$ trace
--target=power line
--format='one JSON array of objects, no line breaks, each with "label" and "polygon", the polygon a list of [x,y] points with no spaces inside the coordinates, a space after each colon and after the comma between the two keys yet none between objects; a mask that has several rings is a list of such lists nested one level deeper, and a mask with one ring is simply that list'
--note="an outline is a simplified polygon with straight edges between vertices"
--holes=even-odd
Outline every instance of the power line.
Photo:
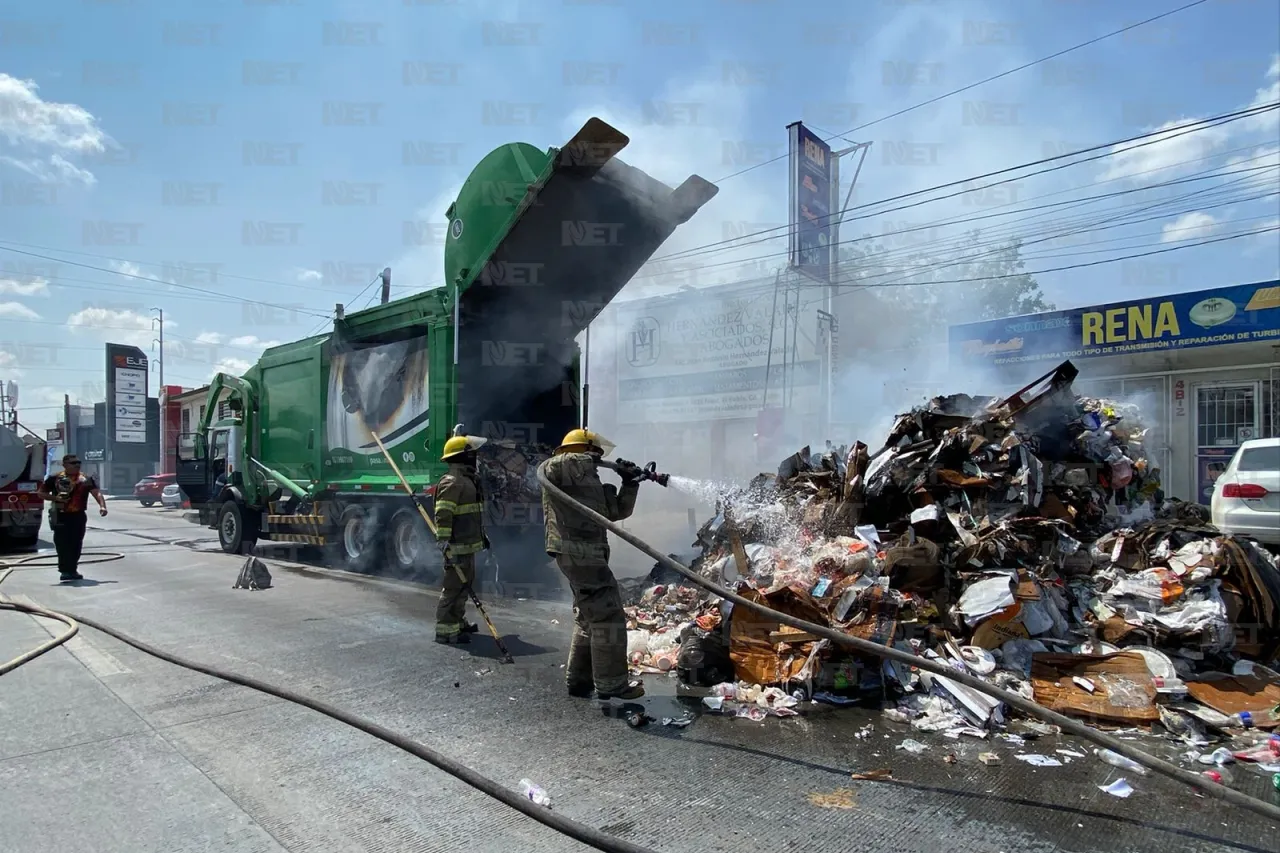
[{"label": "power line", "polygon": [[[0,246],[18,246],[28,249],[36,249],[99,259],[124,264],[130,264],[140,267],[166,267],[166,263],[139,261],[80,251],[0,239]],[[315,290],[340,294],[344,291],[295,282],[286,282],[228,273],[216,272],[217,277],[275,286],[297,288],[311,291]],[[144,277],[161,283],[170,284],[167,280]]]},{"label": "power line", "polygon": [[[960,225],[992,218],[1026,214],[1033,211],[1068,206],[1149,191],[1236,174],[1275,170],[1277,165],[1268,165],[1223,172],[1217,167],[1192,176],[1108,193],[1020,208],[1008,211],[954,217],[929,223],[836,241],[831,246],[846,245],[953,225]],[[664,278],[682,273],[727,266],[735,266],[790,255],[789,249],[755,256],[658,272],[637,274],[633,279]],[[1049,197],[1086,188],[1078,186],[1028,199]],[[1246,163],[1272,155],[1263,154],[1240,161]],[[1183,161],[1173,166],[1160,167],[1166,169],[1196,161]],[[998,206],[1007,206],[1019,202],[1010,202]],[[879,214],[895,212],[891,210]]]},{"label": "power line", "polygon": [[[1073,46],[927,100],[858,126],[840,134],[834,134],[825,141],[829,142],[838,137],[844,137],[871,126],[905,114],[1026,69],[1057,58],[1175,14],[1203,4],[1209,0],[1195,0],[1193,2]],[[712,183],[717,184],[786,158],[790,155],[780,155],[721,178]]]},{"label": "power line", "polygon": [[[860,287],[874,288],[906,286],[931,286],[941,284],[977,283],[1051,273],[1091,267],[1183,250],[1267,233],[1280,232],[1280,225],[1208,239],[1189,244],[1108,259],[1044,269],[968,279],[937,280],[925,282],[902,282],[868,285],[862,285],[854,278],[839,284],[856,284]],[[822,283],[806,283],[802,282],[791,286],[804,288],[817,287],[827,287]]]},{"label": "power line", "polygon": [[[969,187],[948,195],[925,199],[885,211],[854,218],[859,219],[910,208],[1032,177],[1135,150],[1274,110],[1280,108],[1280,100],[1266,105],[1252,107],[1182,124],[1175,128],[1149,132],[1135,136],[1021,164],[860,205],[855,205],[816,217],[814,221],[827,220],[854,211],[903,200],[1050,163],[1109,148],[1113,150],[1090,157],[1054,166],[1029,174],[1009,178],[979,187]],[[650,262],[702,255],[721,246],[751,237],[783,231],[790,234],[798,225],[783,225],[760,230],[755,232],[654,258]],[[1113,149],[1131,142],[1141,143],[1119,150]],[[753,243],[742,243],[729,248],[739,248]],[[763,242],[771,238],[752,242]]]},{"label": "power line", "polygon": [[[292,306],[288,306],[240,297],[228,297],[215,291],[188,285],[179,284],[150,277],[73,261],[69,261],[59,258],[0,245],[0,251],[4,251],[89,269],[112,275],[116,275],[138,280],[146,281],[171,287],[233,299],[240,302],[287,310],[299,310]],[[322,316],[313,312],[302,312],[312,314],[312,316]]]}]

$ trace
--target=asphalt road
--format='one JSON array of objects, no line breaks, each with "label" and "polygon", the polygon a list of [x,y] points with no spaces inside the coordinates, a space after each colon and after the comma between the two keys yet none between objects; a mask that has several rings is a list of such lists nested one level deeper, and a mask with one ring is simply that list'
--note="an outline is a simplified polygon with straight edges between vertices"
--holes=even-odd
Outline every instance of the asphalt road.
[{"label": "asphalt road", "polygon": [[[1015,752],[1091,751],[1067,739],[1039,739],[1023,747],[913,732],[874,713],[815,707],[802,718],[755,723],[704,716],[683,731],[655,725],[635,731],[591,701],[568,698],[561,687],[569,608],[553,602],[496,601],[490,609],[518,662],[501,666],[491,639],[481,637],[467,650],[432,643],[433,591],[270,560],[274,588],[255,592],[231,589],[242,561],[212,550],[214,533],[168,512],[117,499],[107,519],[92,519],[86,550],[122,552],[124,560],[82,567],[86,582],[60,586],[52,567],[15,571],[0,592],[90,616],[176,653],[277,683],[336,704],[429,745],[514,789],[526,777],[547,789],[556,811],[659,851],[734,851],[782,848],[829,851],[1219,851],[1275,851],[1275,829],[1247,813],[1210,802],[1163,778],[1128,776],[1137,793],[1123,801],[1097,789],[1123,774],[1090,758],[1039,770],[1014,759]],[[6,853],[89,850],[152,853],[199,851],[455,851],[545,853],[586,850],[407,754],[309,710],[156,660],[85,627],[75,640],[0,680],[0,833]],[[58,631],[24,615],[0,612],[0,661],[11,658]],[[648,711],[659,718],[676,710],[672,680],[649,678]],[[891,767],[891,781],[852,781],[850,772]],[[931,746],[919,757],[894,748],[909,736]],[[975,756],[998,751],[1004,763],[986,768]],[[812,802],[814,795],[835,794],[836,809]],[[869,722],[875,728],[865,740],[855,735]]]}]

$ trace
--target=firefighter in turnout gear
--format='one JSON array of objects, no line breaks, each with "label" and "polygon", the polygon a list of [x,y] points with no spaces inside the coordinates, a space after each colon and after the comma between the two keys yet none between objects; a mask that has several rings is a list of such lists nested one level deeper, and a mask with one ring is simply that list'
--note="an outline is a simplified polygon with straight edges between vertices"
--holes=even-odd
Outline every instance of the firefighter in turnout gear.
[{"label": "firefighter in turnout gear", "polygon": [[[470,436],[453,436],[445,444],[442,460],[448,462],[448,470],[438,483],[434,495],[434,508],[439,550],[444,560],[443,587],[436,618],[436,643],[469,643],[471,634],[478,630],[477,626],[466,622],[467,591],[476,578],[476,554],[490,546],[483,529],[483,497],[479,486],[477,466],[477,451],[487,440]],[[465,578],[459,578],[458,568]]]},{"label": "firefighter in turnout gear", "polygon": [[[606,530],[577,511],[554,500],[544,488],[542,500],[545,520],[545,547],[567,579],[573,592],[575,622],[566,669],[567,689],[572,696],[589,697],[594,689],[598,698],[632,700],[645,695],[642,683],[629,680],[626,625],[619,586],[609,566],[610,552]],[[546,467],[547,478],[569,496],[614,522],[628,518],[634,511],[642,469],[619,459],[617,464],[623,469],[621,490],[600,481],[596,463],[612,452],[613,445],[594,432],[578,428],[568,433]]]}]

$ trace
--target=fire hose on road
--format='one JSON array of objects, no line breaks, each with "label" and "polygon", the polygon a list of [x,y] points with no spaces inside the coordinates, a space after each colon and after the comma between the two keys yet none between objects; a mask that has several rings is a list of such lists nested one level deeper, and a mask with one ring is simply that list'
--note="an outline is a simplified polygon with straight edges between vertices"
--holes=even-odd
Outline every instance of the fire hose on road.
[{"label": "fire hose on road", "polygon": [[1243,808],[1280,823],[1280,807],[1240,792],[1195,773],[1185,770],[1016,694],[998,688],[976,677],[915,655],[859,638],[767,608],[701,576],[668,555],[663,554],[619,525],[574,499],[550,481],[546,473],[547,461],[537,468],[538,481],[554,500],[581,513],[669,569],[676,572],[694,584],[739,607],[746,608],[774,620],[863,653],[898,662],[941,676],[979,691],[1029,715],[1039,718],[1132,760],[1156,772],[1196,788],[1209,796]]}]

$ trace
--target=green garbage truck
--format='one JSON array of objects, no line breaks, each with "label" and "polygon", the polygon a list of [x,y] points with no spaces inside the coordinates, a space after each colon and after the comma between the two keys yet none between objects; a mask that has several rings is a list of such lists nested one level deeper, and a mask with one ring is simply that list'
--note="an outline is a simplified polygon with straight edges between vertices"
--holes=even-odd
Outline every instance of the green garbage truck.
[{"label": "green garbage truck", "polygon": [[[427,580],[439,570],[431,537],[378,443],[385,448],[411,489],[430,505],[432,486],[445,471],[439,458],[445,441],[458,431],[492,439],[484,448],[513,448],[533,462],[584,419],[577,337],[667,239],[716,194],[716,186],[695,175],[674,189],[615,157],[630,140],[620,131],[594,117],[563,147],[543,150],[521,142],[497,147],[475,167],[447,212],[444,286],[348,314],[337,305],[331,331],[268,349],[242,377],[219,373],[211,383],[204,417],[195,432],[180,439],[175,477],[202,522],[217,529],[222,550],[244,554],[259,541],[296,543],[347,569]],[[486,494],[485,520],[505,586],[554,584],[542,546],[542,517],[532,467],[486,453],[486,463],[528,485],[524,496],[501,490]]]}]

